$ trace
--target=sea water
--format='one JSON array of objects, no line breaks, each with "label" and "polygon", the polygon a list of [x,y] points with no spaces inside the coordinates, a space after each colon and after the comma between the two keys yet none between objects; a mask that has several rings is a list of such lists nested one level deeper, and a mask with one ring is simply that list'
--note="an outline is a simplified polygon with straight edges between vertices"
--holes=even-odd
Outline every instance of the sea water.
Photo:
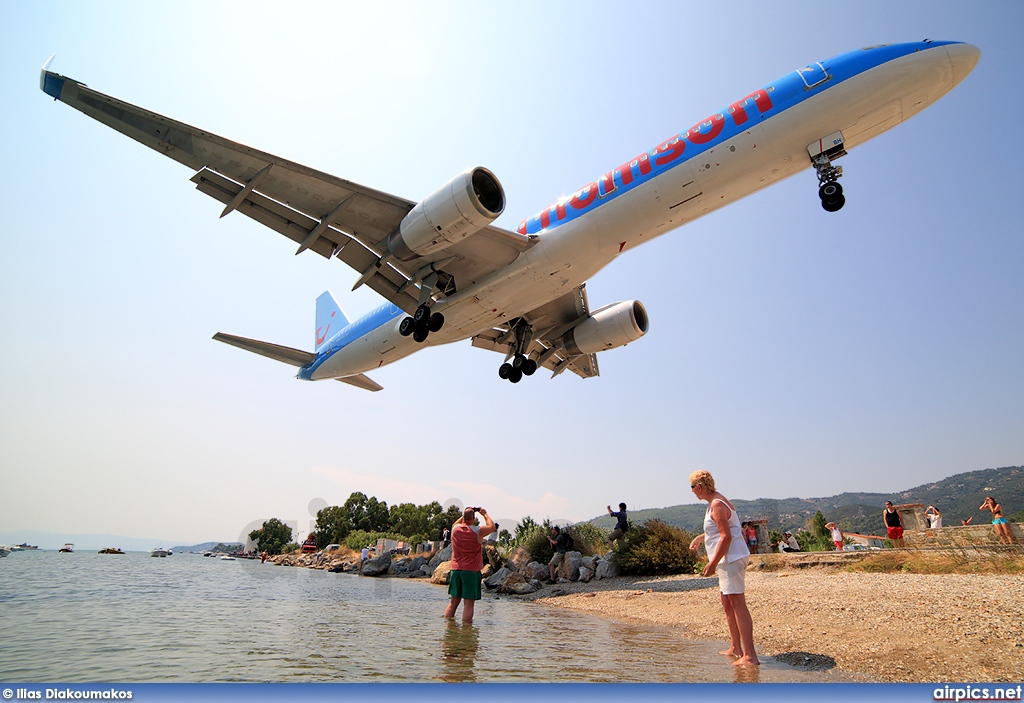
[{"label": "sea water", "polygon": [[102,555],[92,553],[18,552],[0,560],[0,681],[11,682],[463,682],[628,682],[843,681],[835,672],[805,672],[767,659],[761,668],[734,667],[718,651],[726,643],[686,641],[672,628],[633,625],[484,592],[471,626],[448,622],[441,617],[448,601],[445,588],[419,580],[368,577],[262,564],[257,560],[228,561],[183,553],[156,559],[145,553]]}]

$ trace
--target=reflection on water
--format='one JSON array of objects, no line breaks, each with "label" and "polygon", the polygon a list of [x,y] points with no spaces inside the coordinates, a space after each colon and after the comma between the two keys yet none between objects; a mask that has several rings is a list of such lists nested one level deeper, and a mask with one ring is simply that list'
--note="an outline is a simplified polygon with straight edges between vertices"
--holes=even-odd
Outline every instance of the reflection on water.
[{"label": "reflection on water", "polygon": [[446,620],[445,631],[441,642],[442,672],[434,678],[448,682],[477,682],[475,665],[480,635],[478,630],[471,624],[463,624]]},{"label": "reflection on water", "polygon": [[0,681],[114,682],[323,681],[632,682],[838,681],[835,672],[804,672],[765,658],[761,669],[734,666],[717,652],[723,643],[692,642],[679,637],[677,629],[626,624],[485,592],[470,626],[442,618],[448,599],[444,588],[406,579],[376,579],[244,561],[226,562],[189,554],[154,560],[146,554],[111,555],[44,553],[15,553],[0,562]]}]

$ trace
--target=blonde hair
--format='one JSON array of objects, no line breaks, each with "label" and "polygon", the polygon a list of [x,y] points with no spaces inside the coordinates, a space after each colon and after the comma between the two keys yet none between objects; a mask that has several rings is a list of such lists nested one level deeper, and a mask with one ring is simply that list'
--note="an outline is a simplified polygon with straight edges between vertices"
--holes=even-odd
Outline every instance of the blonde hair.
[{"label": "blonde hair", "polygon": [[690,482],[691,486],[701,486],[705,491],[714,493],[716,490],[714,477],[708,472],[703,470],[694,471],[690,476]]}]

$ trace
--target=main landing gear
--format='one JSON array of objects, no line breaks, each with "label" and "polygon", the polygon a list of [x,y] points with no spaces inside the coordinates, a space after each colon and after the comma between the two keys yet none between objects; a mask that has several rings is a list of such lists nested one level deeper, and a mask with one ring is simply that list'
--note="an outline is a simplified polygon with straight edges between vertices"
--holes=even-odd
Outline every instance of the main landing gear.
[{"label": "main landing gear", "polygon": [[500,378],[508,380],[513,383],[518,383],[524,376],[531,376],[536,372],[538,365],[537,361],[528,357],[526,353],[533,340],[533,330],[531,325],[521,318],[503,337],[513,339],[509,345],[511,362],[507,361],[500,366],[498,373]]},{"label": "main landing gear", "polygon": [[412,316],[405,317],[400,324],[399,331],[402,336],[412,335],[414,340],[418,343],[424,342],[430,333],[439,331],[444,326],[444,316],[440,313],[431,313],[429,307],[425,305],[420,305]]}]

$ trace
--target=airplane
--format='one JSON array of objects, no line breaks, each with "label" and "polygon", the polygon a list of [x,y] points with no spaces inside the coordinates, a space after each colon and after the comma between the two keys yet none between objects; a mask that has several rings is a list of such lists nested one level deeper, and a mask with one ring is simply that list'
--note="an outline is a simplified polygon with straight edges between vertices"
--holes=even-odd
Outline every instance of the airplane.
[{"label": "airplane", "polygon": [[232,141],[92,90],[82,83],[48,70],[53,57],[42,68],[39,84],[43,92],[192,169],[197,190],[225,204],[220,217],[238,211],[295,241],[299,249],[343,261],[360,274],[352,290],[366,284],[388,302],[350,323],[329,291],[316,300],[315,348],[311,352],[218,332],[213,339],[298,367],[299,380],[335,379],[374,392],[382,388],[365,374],[427,346],[470,339],[473,346],[505,353],[498,376],[515,384],[543,367],[554,377],[568,369],[584,378],[599,376],[597,354],[639,340],[650,328],[646,308],[636,299],[590,309],[585,282],[626,251],[805,169],[815,169],[820,205],[831,214],[843,208],[842,167],[833,163],[852,149],[920,112],[961,82],[976,67],[981,51],[967,42],[926,41],[865,47],[803,66],[701,120],[653,148],[622,163],[508,231],[492,224],[505,210],[505,193],[497,177],[485,167],[469,168],[418,203],[342,179]]}]

